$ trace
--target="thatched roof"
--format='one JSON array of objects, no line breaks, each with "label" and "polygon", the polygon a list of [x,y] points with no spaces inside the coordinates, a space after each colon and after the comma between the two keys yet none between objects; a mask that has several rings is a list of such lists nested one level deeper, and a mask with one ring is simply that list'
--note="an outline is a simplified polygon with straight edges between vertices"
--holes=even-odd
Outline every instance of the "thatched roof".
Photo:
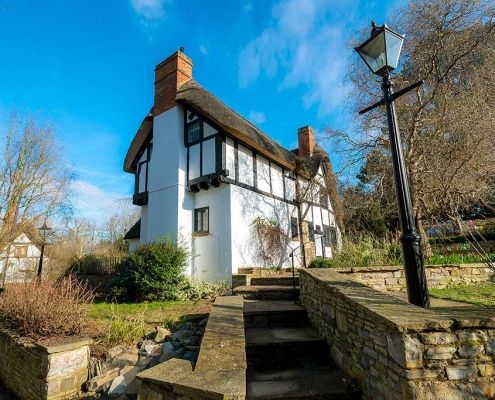
[{"label": "thatched roof", "polygon": [[129,230],[126,234],[125,233],[124,239],[127,240],[133,239],[140,238],[140,231],[141,223],[141,219],[139,219]]},{"label": "thatched roof", "polygon": [[250,122],[235,111],[226,105],[214,95],[205,89],[194,80],[190,80],[179,88],[176,98],[177,101],[184,104],[197,111],[211,120],[221,128],[241,141],[252,147],[261,154],[279,163],[285,167],[291,169],[295,168],[297,159],[293,153],[286,149]]}]

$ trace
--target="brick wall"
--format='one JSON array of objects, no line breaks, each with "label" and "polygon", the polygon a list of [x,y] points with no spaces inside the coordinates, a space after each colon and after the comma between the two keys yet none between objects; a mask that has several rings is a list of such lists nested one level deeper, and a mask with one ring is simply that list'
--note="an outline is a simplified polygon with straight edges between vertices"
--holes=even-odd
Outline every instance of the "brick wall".
[{"label": "brick wall", "polygon": [[89,356],[89,340],[84,339],[70,342],[62,345],[44,346],[25,338],[21,338],[3,328],[0,332],[0,380],[14,393],[22,399],[31,400],[48,399],[53,400],[66,399],[79,392],[83,383],[87,380]]},{"label": "brick wall", "polygon": [[330,345],[333,359],[351,376],[357,380],[367,399],[485,399],[495,397],[495,367],[494,363],[495,349],[495,312],[475,313],[470,308],[453,310],[451,316],[448,311],[424,310],[390,295],[377,291],[335,271],[314,269],[300,271],[301,302],[308,312],[310,320],[319,333],[324,336]]},{"label": "brick wall", "polygon": [[[495,272],[484,264],[458,264],[456,265],[430,265],[425,268],[427,278],[428,286],[432,288],[444,288],[452,284],[473,283],[487,281],[491,280]],[[353,278],[361,282],[378,290],[384,291],[401,292],[406,291],[406,284],[403,266],[385,266],[383,267],[341,268],[334,269],[343,274],[349,275]]]}]

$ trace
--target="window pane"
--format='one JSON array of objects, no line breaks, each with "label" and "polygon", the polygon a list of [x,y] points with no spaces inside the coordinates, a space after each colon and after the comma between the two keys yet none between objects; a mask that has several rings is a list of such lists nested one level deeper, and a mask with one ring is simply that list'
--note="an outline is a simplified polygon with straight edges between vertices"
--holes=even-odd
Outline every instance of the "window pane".
[{"label": "window pane", "polygon": [[209,230],[209,221],[208,208],[207,208],[203,210],[203,225],[202,229],[204,232],[208,232]]},{"label": "window pane", "polygon": [[188,126],[188,142],[191,143],[191,142],[199,140],[201,137],[201,130],[200,121],[196,121],[189,125]]}]

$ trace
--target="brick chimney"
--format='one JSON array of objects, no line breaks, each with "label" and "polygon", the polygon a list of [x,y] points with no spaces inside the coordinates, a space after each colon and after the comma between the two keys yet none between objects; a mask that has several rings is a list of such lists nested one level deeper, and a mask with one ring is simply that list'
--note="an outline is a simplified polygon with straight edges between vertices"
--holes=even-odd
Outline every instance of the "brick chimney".
[{"label": "brick chimney", "polygon": [[306,126],[298,129],[298,155],[300,156],[307,157],[312,156],[315,144],[315,138],[313,128]]},{"label": "brick chimney", "polygon": [[172,108],[176,105],[175,98],[178,90],[181,86],[192,78],[192,60],[184,54],[182,48],[171,55],[155,67],[155,84],[154,107],[154,117]]}]

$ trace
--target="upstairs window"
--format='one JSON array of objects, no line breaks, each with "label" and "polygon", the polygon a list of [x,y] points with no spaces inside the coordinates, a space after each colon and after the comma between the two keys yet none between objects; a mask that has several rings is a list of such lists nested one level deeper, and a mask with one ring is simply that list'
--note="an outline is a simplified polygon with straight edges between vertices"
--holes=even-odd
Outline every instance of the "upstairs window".
[{"label": "upstairs window", "polygon": [[23,258],[27,257],[27,254],[28,246],[15,246],[14,253],[14,257],[19,258]]},{"label": "upstairs window", "polygon": [[326,208],[328,208],[328,203],[329,205],[328,199],[328,195],[325,189],[324,188],[320,188],[319,195],[320,193],[320,205]]},{"label": "upstairs window", "polygon": [[187,139],[187,143],[189,144],[200,140],[202,135],[201,130],[202,132],[202,125],[200,120],[196,120],[187,124],[187,133],[186,135]]},{"label": "upstairs window", "polygon": [[291,238],[293,239],[297,239],[299,238],[298,219],[295,217],[291,217]]},{"label": "upstairs window", "polygon": [[194,214],[194,233],[197,235],[207,235],[209,232],[209,207],[205,207],[201,208],[195,209]]}]

